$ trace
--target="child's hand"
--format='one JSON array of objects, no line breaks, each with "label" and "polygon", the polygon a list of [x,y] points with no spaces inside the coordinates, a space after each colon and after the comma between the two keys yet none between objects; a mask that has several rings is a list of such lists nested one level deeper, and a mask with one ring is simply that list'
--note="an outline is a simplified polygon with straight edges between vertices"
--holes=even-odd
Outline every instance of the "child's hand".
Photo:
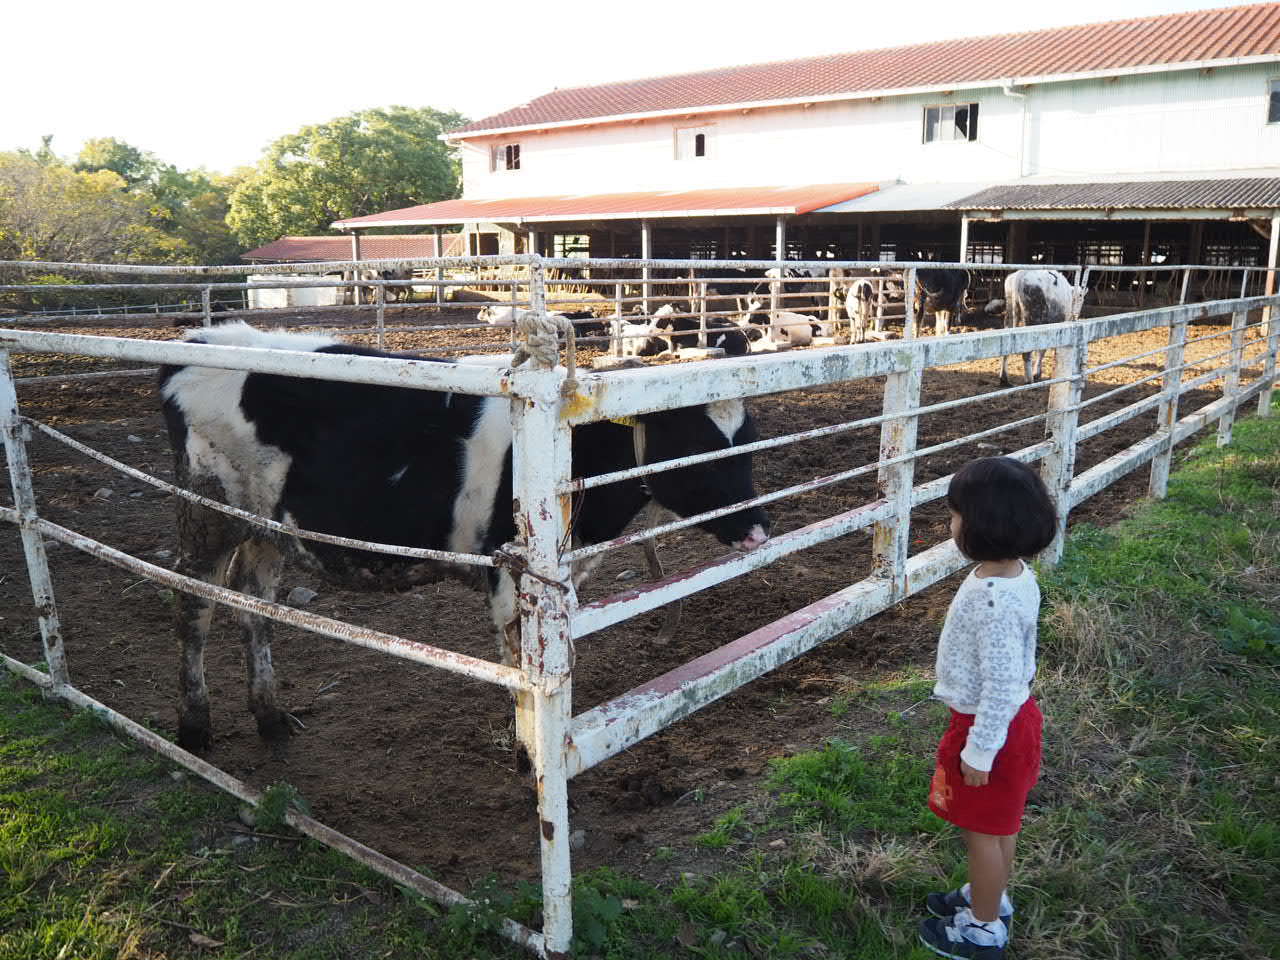
[{"label": "child's hand", "polygon": [[960,762],[961,769],[966,785],[973,787],[977,787],[987,785],[989,778],[989,772],[977,770],[962,760]]}]

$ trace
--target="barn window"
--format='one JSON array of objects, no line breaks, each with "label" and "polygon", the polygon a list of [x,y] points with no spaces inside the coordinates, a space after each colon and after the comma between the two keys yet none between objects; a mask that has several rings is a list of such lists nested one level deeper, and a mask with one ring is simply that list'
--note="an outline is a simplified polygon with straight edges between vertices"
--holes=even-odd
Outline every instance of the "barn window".
[{"label": "barn window", "polygon": [[965,104],[948,104],[928,105],[923,108],[923,142],[954,141],[977,141],[979,103]]},{"label": "barn window", "polygon": [[555,234],[553,242],[553,249],[555,258],[588,258],[590,254],[590,239],[588,235]]},{"label": "barn window", "polygon": [[1272,79],[1269,83],[1268,123],[1280,123],[1280,79]]},{"label": "barn window", "polygon": [[490,167],[491,172],[505,170],[512,171],[520,169],[520,144],[511,144],[497,145],[492,148]]},{"label": "barn window", "polygon": [[711,131],[705,127],[698,128],[675,128],[674,133],[674,142],[675,158],[680,161],[706,157],[710,156],[711,138]]}]

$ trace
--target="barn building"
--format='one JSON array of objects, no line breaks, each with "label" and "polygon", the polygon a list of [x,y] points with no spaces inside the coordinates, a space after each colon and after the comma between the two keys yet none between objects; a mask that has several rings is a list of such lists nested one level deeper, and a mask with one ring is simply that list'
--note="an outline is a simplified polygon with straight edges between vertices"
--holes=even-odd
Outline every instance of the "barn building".
[{"label": "barn building", "polygon": [[385,227],[462,227],[466,253],[723,258],[962,259],[981,262],[1274,264],[1280,230],[1280,3],[1268,3],[736,67],[554,91],[444,135],[462,154],[464,197],[339,221],[332,225],[353,235]]}]

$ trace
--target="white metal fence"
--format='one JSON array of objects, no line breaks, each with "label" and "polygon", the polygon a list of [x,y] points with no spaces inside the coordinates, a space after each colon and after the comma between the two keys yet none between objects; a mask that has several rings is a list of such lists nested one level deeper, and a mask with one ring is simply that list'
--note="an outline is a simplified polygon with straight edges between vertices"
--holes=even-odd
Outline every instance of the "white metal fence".
[{"label": "white metal fence", "polygon": [[[507,921],[502,932],[542,956],[565,956],[572,934],[567,781],[664,727],[960,569],[966,562],[950,540],[910,556],[912,511],[945,496],[949,476],[917,484],[917,460],[1043,420],[1047,438],[1009,454],[1038,466],[1058,504],[1060,535],[1072,508],[1119,478],[1149,463],[1151,493],[1163,496],[1174,445],[1215,422],[1219,443],[1228,443],[1236,413],[1250,401],[1266,416],[1276,379],[1280,324],[1270,320],[1280,295],[1185,304],[1054,325],[842,346],[599,372],[527,361],[513,369],[0,329],[0,421],[15,500],[0,516],[18,527],[27,559],[47,672],[3,655],[6,666],[57,696],[97,711],[118,728],[249,803],[260,799],[256,791],[72,687],[43,541],[53,539],[168,586],[382,652],[507,687],[531,703],[531,752],[537,778],[544,904],[542,932]],[[511,399],[515,501],[520,539],[497,558],[342,541],[317,532],[284,531],[376,550],[484,566],[518,559],[512,568],[520,580],[521,663],[511,668],[404,637],[394,637],[195,581],[40,517],[25,444],[32,428],[175,495],[190,495],[23,417],[8,357],[13,352],[54,352],[158,364],[189,364]],[[857,530],[871,533],[872,575],[575,716],[572,701],[575,640]],[[760,452],[871,426],[880,428],[879,459],[713,511],[575,550],[568,549],[571,497],[593,487],[751,451]],[[571,476],[573,427],[606,419],[624,420],[659,411],[883,377],[883,408],[873,416],[718,451],[593,477]],[[573,562],[742,509],[874,474],[880,495],[779,534],[752,553],[730,555],[594,602],[579,605],[570,573]],[[1041,349],[1055,352],[1054,375],[1038,383],[930,404],[921,403],[925,370]],[[916,444],[920,418],[1044,388],[1043,412],[926,447]],[[1168,330],[1167,344],[1139,355],[1158,366],[1155,373],[1085,399],[1088,377],[1139,357],[1089,366],[1089,345],[1100,340],[1153,329]],[[463,896],[295,811],[289,823],[444,904],[466,902]],[[474,265],[509,267],[516,299],[541,315],[553,294],[545,275],[548,267],[583,269],[584,261],[507,256]],[[1075,470],[1080,443],[1155,410],[1156,430],[1087,470]],[[1160,390],[1082,424],[1081,411],[1146,383]],[[684,271],[731,268],[703,261],[615,261],[632,268]],[[1192,412],[1179,409],[1185,396],[1221,380],[1222,395]],[[1230,316],[1229,330],[1188,338],[1190,323]],[[1190,363],[1185,349],[1218,338],[1222,346]],[[1042,558],[1051,563],[1061,554],[1061,534]],[[883,268],[882,264],[825,264],[853,270]],[[901,264],[909,291],[918,265]],[[443,260],[404,261],[442,270]],[[910,333],[913,309],[907,296],[904,321]],[[1068,267],[1084,284],[1087,268]]]}]

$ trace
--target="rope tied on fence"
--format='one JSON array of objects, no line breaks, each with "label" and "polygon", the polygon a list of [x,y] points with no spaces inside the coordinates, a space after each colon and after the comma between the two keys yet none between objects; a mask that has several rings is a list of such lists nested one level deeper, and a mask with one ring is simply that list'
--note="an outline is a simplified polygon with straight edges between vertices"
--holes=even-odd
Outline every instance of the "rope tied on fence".
[{"label": "rope tied on fence", "polygon": [[562,387],[562,395],[569,396],[576,392],[576,336],[573,324],[566,316],[556,313],[527,310],[519,314],[515,321],[519,340],[514,353],[512,364],[513,368],[531,359],[537,367],[554,368],[558,360],[560,335],[564,335],[566,347],[566,364],[568,375]]}]

